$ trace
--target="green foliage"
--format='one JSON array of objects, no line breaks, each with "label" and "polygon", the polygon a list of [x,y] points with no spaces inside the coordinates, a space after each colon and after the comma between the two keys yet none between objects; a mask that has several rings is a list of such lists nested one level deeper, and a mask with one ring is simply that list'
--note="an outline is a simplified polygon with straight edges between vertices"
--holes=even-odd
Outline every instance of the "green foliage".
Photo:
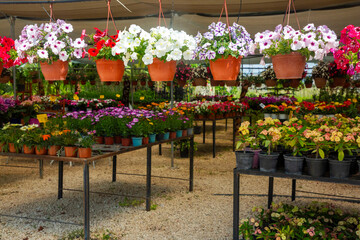
[{"label": "green foliage", "polygon": [[119,202],[119,206],[122,207],[135,207],[140,205],[145,202],[143,201],[145,200],[128,199],[130,198],[125,197],[124,200]]}]

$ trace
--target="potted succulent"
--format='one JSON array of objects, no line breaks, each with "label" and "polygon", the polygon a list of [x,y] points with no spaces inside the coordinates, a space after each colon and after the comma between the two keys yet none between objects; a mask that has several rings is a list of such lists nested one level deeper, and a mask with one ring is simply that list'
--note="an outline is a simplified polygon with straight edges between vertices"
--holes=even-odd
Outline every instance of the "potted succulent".
[{"label": "potted succulent", "polygon": [[328,64],[322,61],[319,61],[317,65],[313,67],[312,72],[312,76],[315,82],[316,87],[319,88],[324,88],[326,85],[326,83],[329,79],[330,78],[329,73],[329,68]]},{"label": "potted succulent", "polygon": [[277,79],[300,79],[304,70],[306,61],[313,58],[317,60],[321,60],[329,53],[331,48],[336,48],[338,45],[336,33],[328,28],[327,26],[323,25],[316,28],[314,24],[310,23],[300,30],[294,30],[290,25],[282,26],[281,24],[276,27],[274,31],[267,30],[261,33],[260,32],[255,35],[255,44],[266,57],[271,57],[276,75]]},{"label": "potted succulent", "polygon": [[68,36],[73,30],[73,26],[60,19],[55,22],[46,23],[39,26],[37,24],[31,25],[27,25],[24,27],[18,40],[14,41],[17,51],[19,57],[24,58],[30,63],[36,62],[40,62],[41,69],[45,79],[48,81],[65,80],[68,70],[68,62],[73,58],[82,58],[84,49],[86,45],[85,41],[80,38],[73,40]]},{"label": "potted succulent", "polygon": [[266,86],[269,87],[275,87],[277,83],[276,75],[274,69],[270,66],[268,66],[264,71],[260,73],[260,75],[265,81]]},{"label": "potted succulent", "polygon": [[250,52],[249,46],[253,44],[253,41],[244,27],[234,22],[232,26],[228,26],[220,21],[216,23],[214,22],[208,26],[209,31],[203,34],[199,33],[196,37],[196,41],[198,46],[196,49],[196,54],[199,60],[206,60],[210,61],[210,67],[213,79],[218,81],[225,80],[236,80],[240,70],[241,61],[242,57],[246,57]]}]

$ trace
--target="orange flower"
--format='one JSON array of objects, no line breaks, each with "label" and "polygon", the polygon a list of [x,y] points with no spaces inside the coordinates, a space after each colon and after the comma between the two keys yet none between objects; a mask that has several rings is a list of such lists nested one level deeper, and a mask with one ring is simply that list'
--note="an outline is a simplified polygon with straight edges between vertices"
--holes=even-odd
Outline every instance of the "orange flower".
[{"label": "orange flower", "polygon": [[72,131],[71,130],[63,130],[63,133],[67,133]]},{"label": "orange flower", "polygon": [[42,137],[44,141],[48,140],[51,136],[49,135],[43,135]]}]

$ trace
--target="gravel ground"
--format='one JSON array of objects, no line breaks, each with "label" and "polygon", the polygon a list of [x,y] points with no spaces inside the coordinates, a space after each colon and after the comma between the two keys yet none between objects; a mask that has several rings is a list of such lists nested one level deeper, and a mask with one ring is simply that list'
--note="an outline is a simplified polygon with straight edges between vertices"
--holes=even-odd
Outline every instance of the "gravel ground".
[{"label": "gravel ground", "polygon": [[[195,158],[195,171],[194,192],[188,192],[188,182],[156,178],[152,178],[152,203],[155,210],[145,212],[145,202],[137,202],[125,207],[118,205],[130,202],[122,197],[96,194],[91,194],[91,226],[92,236],[102,235],[108,230],[119,239],[129,240],[140,239],[232,239],[232,200],[233,176],[232,171],[235,166],[235,157],[231,149],[231,127],[226,133],[223,122],[217,124],[217,157],[213,160],[211,150],[212,143],[211,127],[207,126],[207,144],[202,144],[202,135],[197,135],[195,141],[199,142]],[[38,169],[0,167],[0,214],[16,215],[78,223],[82,223],[82,196],[81,192],[64,191],[63,199],[57,201],[57,164],[51,165],[46,161],[44,169],[44,178],[39,180]],[[61,239],[80,230],[81,226],[13,218],[0,216],[0,240],[41,240]],[[107,192],[145,196],[145,177],[119,175],[116,183],[111,183],[111,164],[110,159],[96,162],[96,168],[90,167],[90,191]],[[188,159],[175,158],[176,168],[170,169],[170,145],[164,145],[162,157],[158,155],[157,147],[153,148],[153,160],[152,175],[188,178]],[[360,191],[354,186],[304,181],[298,181],[297,186],[299,190],[357,197]],[[146,149],[118,156],[118,172],[146,174]],[[268,178],[241,175],[241,193],[250,194],[267,194]],[[64,167],[64,188],[82,189],[82,165],[77,165],[70,167],[67,163]],[[267,197],[243,195],[240,199],[241,218],[249,217],[253,206],[266,206]],[[291,195],[291,180],[275,179],[274,195]],[[346,202],[326,200],[347,209],[355,209],[360,212],[360,205]],[[8,162],[12,165],[39,166],[35,161],[22,161],[13,159]],[[297,198],[296,203],[309,202],[315,200],[310,198]],[[289,198],[275,196],[274,201],[289,201]],[[1,158],[0,164],[5,164],[7,159]],[[303,196],[316,196],[298,193]]]}]

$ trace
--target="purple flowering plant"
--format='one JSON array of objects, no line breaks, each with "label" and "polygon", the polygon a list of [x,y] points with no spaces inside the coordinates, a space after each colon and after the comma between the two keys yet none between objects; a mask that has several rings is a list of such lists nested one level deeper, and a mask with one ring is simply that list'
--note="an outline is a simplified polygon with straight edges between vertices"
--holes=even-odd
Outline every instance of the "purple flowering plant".
[{"label": "purple flowering plant", "polygon": [[218,59],[222,57],[226,58],[231,55],[236,58],[241,57],[239,56],[246,57],[250,52],[250,46],[254,43],[249,34],[244,27],[234,22],[232,26],[228,26],[220,21],[216,23],[214,22],[208,26],[209,31],[203,34],[199,33],[196,37],[197,47],[195,51],[197,57],[201,60],[214,60]]}]

